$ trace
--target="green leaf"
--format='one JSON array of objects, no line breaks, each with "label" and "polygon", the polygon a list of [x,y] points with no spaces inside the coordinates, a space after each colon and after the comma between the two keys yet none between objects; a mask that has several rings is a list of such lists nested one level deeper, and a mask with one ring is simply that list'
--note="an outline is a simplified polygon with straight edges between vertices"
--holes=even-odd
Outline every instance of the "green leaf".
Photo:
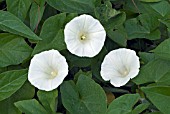
[{"label": "green leaf", "polygon": [[66,46],[64,40],[64,32],[63,34],[64,23],[66,18],[66,14],[64,13],[60,14],[59,14],[51,17],[46,20],[43,25],[42,28],[40,35],[40,36],[43,40],[39,42],[38,43],[35,48],[33,52],[33,55],[42,51],[46,50],[55,49],[60,51],[61,50],[66,49]]},{"label": "green leaf", "polygon": [[145,87],[141,88],[144,93],[145,93],[147,98],[163,113],[165,114],[169,114],[170,112],[170,104],[169,106],[170,102],[170,87],[168,86],[154,86],[152,87]]},{"label": "green leaf", "polygon": [[14,102],[21,101],[19,100],[24,100],[33,98],[35,93],[35,89],[30,83],[26,82],[19,90],[10,97],[2,101],[0,101],[0,113],[3,114],[23,114],[14,106]]},{"label": "green leaf", "polygon": [[8,70],[7,69],[6,67],[2,67],[1,69],[0,67],[0,73],[2,73]]},{"label": "green leaf", "polygon": [[169,57],[170,53],[169,51],[170,49],[170,39],[167,39],[165,40],[154,49],[153,52],[158,56],[163,59],[165,59],[170,60],[170,55]]},{"label": "green leaf", "polygon": [[74,55],[67,51],[63,51],[63,55],[65,56],[69,63],[71,67],[86,67],[90,65],[92,60],[92,58],[83,57],[79,57],[75,55]]},{"label": "green leaf", "polygon": [[121,29],[123,28],[116,30],[115,31],[111,30],[107,31],[107,33],[108,37],[114,41],[115,42],[124,47],[126,47],[127,43],[127,35],[124,29],[125,28]]},{"label": "green leaf", "polygon": [[109,106],[107,112],[107,114],[126,114],[132,111],[133,106],[136,104],[140,97],[139,94],[126,94],[124,95],[119,97],[112,101]]},{"label": "green leaf", "polygon": [[162,0],[139,0],[143,2],[148,2],[152,3],[153,2],[160,2]]},{"label": "green leaf", "polygon": [[47,92],[45,91],[41,91],[39,90],[37,94],[40,101],[46,110],[49,114],[55,114],[57,105],[56,103],[56,99],[58,96],[58,90],[57,89],[52,91]]},{"label": "green leaf", "polygon": [[164,114],[161,112],[157,111],[155,112],[145,113],[148,114]]},{"label": "green leaf", "polygon": [[152,82],[158,82],[168,71],[169,73],[170,67],[170,62],[168,61],[163,60],[159,59],[155,59],[157,60],[154,60],[150,62],[141,68],[139,73],[137,77],[133,79],[134,82],[139,85],[140,84],[142,84]]},{"label": "green leaf", "polygon": [[121,12],[116,10],[112,8],[112,3],[109,1],[104,1],[104,4],[99,5],[101,6],[96,7],[94,12],[96,17],[102,22],[105,21],[107,22],[108,20],[109,19],[121,13]]},{"label": "green leaf", "polygon": [[166,85],[170,86],[170,72],[168,72],[160,78],[157,82],[157,84],[162,85]]},{"label": "green leaf", "polygon": [[41,5],[44,1],[45,0],[33,0],[37,5]]},{"label": "green leaf", "polygon": [[170,4],[166,1],[160,1],[162,2],[155,3],[150,5],[152,8],[162,16],[164,17],[166,15],[170,12]]},{"label": "green leaf", "polygon": [[95,78],[96,79],[104,83],[105,82],[102,78],[100,74],[100,69],[101,71],[100,67],[101,69],[101,65],[105,56],[108,52],[107,47],[106,49],[105,45],[98,55],[94,57],[91,63],[91,68],[92,74]]},{"label": "green leaf", "polygon": [[140,52],[139,51],[139,55],[142,60],[143,63],[144,61],[144,64],[156,59],[157,59],[156,55],[154,53]]},{"label": "green leaf", "polygon": [[74,75],[74,80],[76,83],[80,75],[81,76],[82,75],[87,76],[91,78],[92,78],[92,72],[88,71],[89,72],[83,72],[82,70],[78,70],[80,71],[78,72]]},{"label": "green leaf", "polygon": [[161,38],[161,34],[160,30],[157,29],[151,32],[151,33],[146,35],[146,38],[150,40],[156,40]]},{"label": "green leaf", "polygon": [[93,11],[95,7],[95,1],[98,1],[96,0],[46,0],[48,4],[55,8],[56,9],[62,12],[75,13],[86,13],[93,12]]},{"label": "green leaf", "polygon": [[170,28],[167,28],[168,36],[169,38],[170,36]]},{"label": "green leaf", "polygon": [[27,70],[18,70],[14,71],[8,71],[0,74],[0,101],[1,101],[9,97],[13,94],[20,88],[21,88],[21,87],[27,79]]},{"label": "green leaf", "polygon": [[15,35],[7,33],[1,33],[0,36],[0,67],[4,67],[10,65],[16,65],[22,62],[28,58],[29,58],[32,52],[32,48],[28,46],[28,45],[22,37]]},{"label": "green leaf", "polygon": [[105,27],[106,31],[109,31],[111,28],[112,30],[116,28],[117,30],[116,26],[117,27],[121,25],[125,22],[126,18],[126,14],[127,13],[123,12],[119,14],[114,17],[110,18],[108,21],[103,23],[104,25],[104,29]]},{"label": "green leaf", "polygon": [[145,103],[141,104],[134,108],[136,109],[132,110],[131,114],[140,114],[141,113],[149,107],[149,103]]},{"label": "green leaf", "polygon": [[122,9],[126,10],[126,11],[129,15],[131,17],[136,17],[136,13],[144,14],[148,14],[151,16],[149,17],[155,16],[161,18],[162,16],[151,7],[150,4],[154,4],[152,3],[148,3],[142,2],[139,0],[134,0],[136,1],[132,0],[134,1],[130,0],[127,0],[123,6],[124,8]]},{"label": "green leaf", "polygon": [[158,17],[152,16],[148,15],[150,14],[142,14],[140,15],[136,18],[130,19],[126,21],[125,26],[128,36],[128,39],[132,40],[130,39],[141,38],[145,38],[151,40],[155,40],[160,39],[161,35],[161,34],[158,28],[159,26],[159,22],[157,18]]},{"label": "green leaf", "polygon": [[141,22],[142,26],[143,26],[149,30],[151,32],[155,30],[159,27],[159,22],[156,16],[151,16],[148,14],[142,14],[138,16],[138,20]]},{"label": "green leaf", "polygon": [[32,4],[29,15],[30,15],[30,27],[32,30],[36,29],[36,28],[41,20],[42,17],[44,12],[45,6],[44,7],[45,1],[46,0],[41,0],[40,5],[34,2],[33,4],[32,2]]},{"label": "green leaf", "polygon": [[12,14],[6,11],[4,11],[0,10],[0,30],[6,31],[11,33],[19,35],[30,39],[37,40],[41,40],[41,38],[40,38],[29,29],[22,21]]},{"label": "green leaf", "polygon": [[159,19],[160,22],[164,24],[169,28],[170,28],[170,20],[168,19],[163,20],[165,19]]},{"label": "green leaf", "polygon": [[150,34],[150,30],[149,32],[148,28],[146,28],[139,24],[138,20],[135,18],[131,19],[130,19],[125,22],[125,28],[127,32],[128,36],[128,38],[129,40],[137,38],[144,38],[146,34]]},{"label": "green leaf", "polygon": [[14,103],[17,108],[21,111],[26,114],[48,114],[46,111],[39,103],[36,99],[30,99],[32,100],[27,100],[19,101],[15,103]]},{"label": "green leaf", "polygon": [[13,14],[23,21],[25,20],[26,16],[31,4],[31,0],[14,0],[16,1],[12,0],[6,0],[7,6],[7,11],[11,12]]},{"label": "green leaf", "polygon": [[61,95],[63,104],[66,109],[72,114],[104,114],[106,111],[106,106],[107,108],[106,101],[106,96],[102,88],[97,84],[90,78],[86,76],[81,75],[78,80],[76,84],[76,86],[73,81],[67,81],[62,84],[60,90],[61,88]]},{"label": "green leaf", "polygon": [[[123,6],[124,8],[123,9],[127,11],[130,12],[131,15],[131,11],[132,13],[139,13],[140,10],[140,13],[146,13],[145,11],[146,11],[145,7],[143,6],[143,4],[140,2],[140,0],[136,0],[134,2],[131,0],[127,0],[126,3],[124,4],[124,6]],[[138,7],[136,8],[136,6]],[[135,5],[134,5],[135,2]],[[137,5],[135,6],[135,5]]]},{"label": "green leaf", "polygon": [[73,18],[77,17],[79,15],[76,13],[70,13],[66,16],[68,17],[65,19],[65,24],[70,22]]}]

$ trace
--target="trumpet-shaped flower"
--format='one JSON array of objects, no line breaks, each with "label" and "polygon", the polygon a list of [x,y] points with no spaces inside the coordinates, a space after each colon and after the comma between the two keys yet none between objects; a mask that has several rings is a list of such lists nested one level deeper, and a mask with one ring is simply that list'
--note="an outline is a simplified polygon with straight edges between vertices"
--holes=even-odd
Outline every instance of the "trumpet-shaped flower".
[{"label": "trumpet-shaped flower", "polygon": [[139,72],[140,65],[139,58],[136,54],[136,52],[132,50],[123,48],[115,50],[114,50],[109,53],[105,56],[104,60],[101,66],[101,72],[100,72],[102,77],[105,81],[109,81],[110,79],[110,83],[116,87],[119,87],[125,85],[128,81],[136,76]]},{"label": "trumpet-shaped flower", "polygon": [[92,16],[83,14],[85,15],[83,15],[76,17],[70,21],[70,22],[66,24],[64,31],[65,40],[67,47],[67,48],[71,53],[81,57],[93,57],[98,54],[101,50],[104,44],[106,37],[106,33],[103,26],[101,24],[98,20],[93,18]]},{"label": "trumpet-shaped flower", "polygon": [[63,56],[56,50],[48,50],[50,51],[45,51],[35,55],[32,59],[29,68],[28,75],[28,79],[32,85],[33,85],[39,89],[41,90],[50,91],[57,88],[63,81],[66,76],[67,76],[68,72],[68,65],[64,56]]}]

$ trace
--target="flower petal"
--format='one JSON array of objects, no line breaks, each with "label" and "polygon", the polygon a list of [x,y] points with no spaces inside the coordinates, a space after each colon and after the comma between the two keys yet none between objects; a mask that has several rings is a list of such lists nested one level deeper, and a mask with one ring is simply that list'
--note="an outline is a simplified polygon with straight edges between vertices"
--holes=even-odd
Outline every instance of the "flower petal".
[{"label": "flower petal", "polygon": [[92,16],[88,15],[85,15],[85,14],[81,16],[85,18],[84,30],[85,28],[86,32],[91,33],[95,33],[100,32],[104,31],[103,32],[105,31],[103,27],[98,20],[93,18]]},{"label": "flower petal", "polygon": [[[86,14],[73,18],[70,22],[66,24],[64,31],[65,40],[67,47],[67,48],[71,53],[81,57],[93,57],[99,53],[104,45],[104,44],[106,37],[106,33],[103,26],[101,25],[99,21],[95,19],[92,16],[88,15],[84,15]],[[82,40],[81,38],[82,35],[86,38]]]},{"label": "flower petal", "polygon": [[131,79],[137,76],[139,72],[139,69],[133,69],[135,70],[131,70],[128,75],[127,77],[130,77]]},{"label": "flower petal", "polygon": [[63,77],[63,75],[67,75],[68,70],[65,71],[61,72],[60,72],[57,77],[52,80],[51,81],[51,85],[53,88],[54,89],[58,87],[63,81],[65,77]]},{"label": "flower petal", "polygon": [[48,80],[44,78],[41,78],[31,81],[31,84],[38,88],[40,90],[51,91],[52,90],[51,86],[50,82],[51,83],[49,79]]},{"label": "flower petal", "polygon": [[122,48],[111,51],[107,54],[104,59],[101,66],[101,70],[100,72],[102,77],[105,81],[109,81],[110,79],[111,84],[115,86],[116,87],[122,86],[126,84],[130,79],[134,78],[138,74],[140,65],[139,58],[136,54],[135,51],[128,49]]},{"label": "flower petal", "polygon": [[[68,65],[65,58],[56,50],[48,50],[50,51],[45,51],[35,55],[32,59],[29,67],[28,78],[28,79],[32,85],[33,85],[39,89],[41,90],[50,91],[58,87],[63,81],[66,76],[67,76],[68,72]],[[50,73],[55,72],[56,72],[57,75],[55,77]]]},{"label": "flower petal", "polygon": [[110,81],[110,83],[116,87],[119,87],[124,85],[131,79],[128,77],[122,77],[124,78],[120,77],[112,77]]}]

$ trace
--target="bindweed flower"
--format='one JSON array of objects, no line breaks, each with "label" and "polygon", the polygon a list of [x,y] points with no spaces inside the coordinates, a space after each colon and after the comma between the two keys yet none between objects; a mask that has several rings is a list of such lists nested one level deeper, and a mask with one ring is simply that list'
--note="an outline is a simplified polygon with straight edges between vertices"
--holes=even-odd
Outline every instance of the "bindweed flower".
[{"label": "bindweed flower", "polygon": [[132,50],[123,48],[119,48],[121,49],[114,50],[108,53],[105,57],[103,62],[101,66],[101,72],[100,72],[102,77],[105,81],[109,81],[110,79],[110,83],[116,87],[119,87],[125,85],[128,81],[136,76],[139,72],[140,65],[139,58],[136,54],[136,52]]},{"label": "bindweed flower", "polygon": [[92,16],[84,14],[85,15],[83,15],[76,17],[70,21],[70,22],[66,24],[64,31],[65,40],[67,47],[67,48],[71,53],[81,57],[93,57],[98,54],[101,50],[104,44],[106,37],[106,33],[103,26],[101,24],[98,20],[93,18]]},{"label": "bindweed flower", "polygon": [[39,89],[41,90],[50,91],[57,88],[63,81],[66,76],[67,76],[68,72],[68,65],[64,56],[63,56],[56,50],[48,50],[50,51],[45,51],[35,55],[32,59],[29,68],[28,75],[28,79],[32,85],[33,85]]}]

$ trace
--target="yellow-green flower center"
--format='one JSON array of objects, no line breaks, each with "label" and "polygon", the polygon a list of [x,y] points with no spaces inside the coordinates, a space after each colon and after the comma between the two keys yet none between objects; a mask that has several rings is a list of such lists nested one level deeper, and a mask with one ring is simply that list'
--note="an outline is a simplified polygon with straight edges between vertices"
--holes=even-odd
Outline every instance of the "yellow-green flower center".
[{"label": "yellow-green flower center", "polygon": [[130,73],[126,70],[120,74],[122,74],[122,76],[126,76]]},{"label": "yellow-green flower center", "polygon": [[125,67],[123,68],[122,69],[118,71],[122,77],[126,77],[128,75],[130,71]]},{"label": "yellow-green flower center", "polygon": [[84,34],[80,36],[80,40],[85,40],[86,38],[86,36]]},{"label": "yellow-green flower center", "polygon": [[55,71],[53,71],[49,74],[51,74],[51,78],[55,78],[56,77],[58,73]]}]

